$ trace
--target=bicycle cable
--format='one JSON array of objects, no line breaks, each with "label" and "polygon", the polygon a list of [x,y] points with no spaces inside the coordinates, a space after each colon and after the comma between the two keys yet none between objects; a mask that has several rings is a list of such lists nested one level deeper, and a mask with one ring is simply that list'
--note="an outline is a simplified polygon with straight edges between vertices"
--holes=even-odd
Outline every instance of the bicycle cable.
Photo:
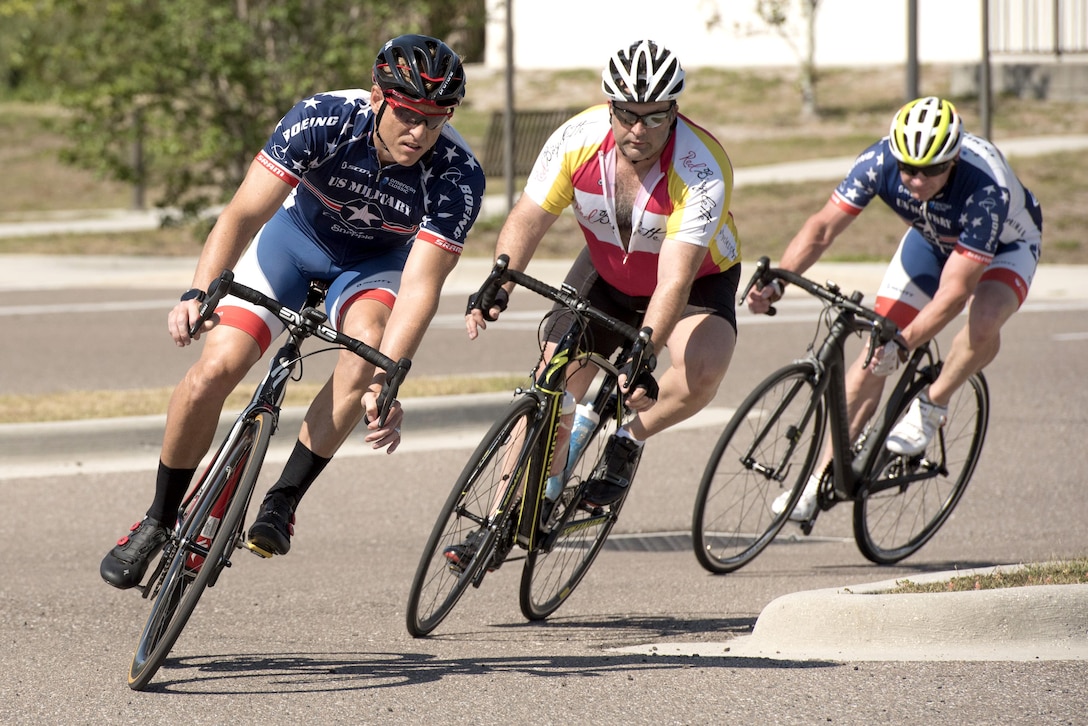
[{"label": "bicycle cable", "polygon": [[[538,326],[537,337],[540,353],[539,362],[544,362],[544,355],[547,342],[546,331],[550,330],[549,323],[553,317],[569,314],[574,317],[569,324],[568,331],[577,324],[581,332],[577,345],[577,349],[583,351],[592,351],[594,341],[590,321],[577,310],[572,307],[560,307],[549,310],[544,316]],[[589,364],[588,358],[582,358],[571,362],[583,367]],[[552,320],[553,325],[558,324]]]}]

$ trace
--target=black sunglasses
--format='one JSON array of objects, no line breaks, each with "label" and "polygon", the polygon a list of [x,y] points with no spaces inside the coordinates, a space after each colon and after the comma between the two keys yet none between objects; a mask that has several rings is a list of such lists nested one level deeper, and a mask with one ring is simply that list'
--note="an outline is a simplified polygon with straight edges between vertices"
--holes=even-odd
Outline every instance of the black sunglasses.
[{"label": "black sunglasses", "polygon": [[616,119],[626,128],[631,128],[641,121],[645,127],[650,129],[659,127],[667,121],[672,110],[676,106],[672,105],[667,109],[640,115],[629,110],[612,104],[611,108]]},{"label": "black sunglasses", "polygon": [[913,177],[920,174],[928,178],[936,177],[947,171],[953,163],[951,160],[940,164],[922,167],[914,166],[901,161],[897,162],[899,172],[907,175]]}]

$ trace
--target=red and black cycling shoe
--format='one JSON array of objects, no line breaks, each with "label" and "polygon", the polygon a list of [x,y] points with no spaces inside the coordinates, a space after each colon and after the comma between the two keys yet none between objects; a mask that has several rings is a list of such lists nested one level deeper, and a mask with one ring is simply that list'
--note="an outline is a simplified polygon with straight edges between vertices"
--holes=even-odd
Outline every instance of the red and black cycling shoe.
[{"label": "red and black cycling shoe", "polygon": [[147,570],[151,560],[170,538],[170,530],[157,520],[146,518],[132,525],[128,534],[119,539],[116,545],[103,559],[100,566],[100,574],[107,583],[120,589],[129,589],[139,584]]}]

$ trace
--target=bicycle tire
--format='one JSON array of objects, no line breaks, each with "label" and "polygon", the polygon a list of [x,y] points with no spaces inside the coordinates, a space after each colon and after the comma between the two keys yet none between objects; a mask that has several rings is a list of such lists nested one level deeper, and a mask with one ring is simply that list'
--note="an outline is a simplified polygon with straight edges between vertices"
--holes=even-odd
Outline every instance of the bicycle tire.
[{"label": "bicycle tire", "polygon": [[[924,453],[910,457],[893,455],[885,450],[872,470],[878,473],[871,483],[863,488],[855,502],[853,519],[855,540],[863,556],[877,564],[894,564],[918,551],[945,523],[962,497],[979,459],[988,427],[989,397],[987,382],[981,373],[976,373],[958,389],[950,402],[946,421]],[[930,384],[927,379],[919,379],[913,383],[896,418],[900,419],[911,403]],[[903,476],[924,476],[910,483],[896,484]]]},{"label": "bicycle tire", "polygon": [[[826,414],[822,393],[816,388],[817,372],[812,362],[798,361],[771,374],[748,395],[734,413],[710,455],[696,495],[692,523],[692,542],[697,561],[708,571],[717,574],[733,572],[749,563],[769,545],[788,520],[817,461],[826,425]],[[791,493],[785,508],[776,515],[771,508],[772,502],[785,490]]]},{"label": "bicycle tire", "polygon": [[574,591],[592,565],[614,525],[626,496],[612,505],[590,509],[581,504],[584,484],[602,458],[605,445],[616,428],[616,416],[608,414],[617,404],[614,396],[608,398],[601,412],[601,422],[594,431],[570,471],[549,520],[552,531],[542,536],[541,544],[528,554],[523,568],[519,591],[519,605],[524,616],[531,621],[543,620],[556,611]]},{"label": "bicycle tire", "polygon": [[[536,443],[533,437],[525,435],[534,426],[539,404],[535,396],[525,395],[516,399],[505,415],[492,426],[467,462],[440,513],[425,546],[412,581],[406,612],[407,629],[413,637],[423,637],[432,632],[448,615],[470,584],[478,585],[486,567],[491,564],[500,533],[508,533],[503,527],[512,515],[511,506],[492,518],[491,511],[509,485],[504,479],[504,467],[523,478],[528,452]],[[445,554],[446,548],[463,543],[473,532],[482,532],[482,539],[470,560],[457,567],[451,565]],[[510,454],[515,456],[511,463]]]},{"label": "bicycle tire", "polygon": [[[162,666],[188,621],[205,589],[215,583],[222,568],[227,564],[225,554],[228,548],[240,546],[243,520],[263,461],[274,426],[271,413],[261,412],[246,422],[231,446],[221,449],[206,471],[204,480],[211,483],[191,503],[174,537],[162,553],[166,564],[158,581],[151,612],[135,649],[128,677],[128,685],[134,690],[143,690]],[[217,526],[209,522],[214,505],[231,483],[230,502]],[[204,556],[190,544],[209,530],[213,530]]]}]

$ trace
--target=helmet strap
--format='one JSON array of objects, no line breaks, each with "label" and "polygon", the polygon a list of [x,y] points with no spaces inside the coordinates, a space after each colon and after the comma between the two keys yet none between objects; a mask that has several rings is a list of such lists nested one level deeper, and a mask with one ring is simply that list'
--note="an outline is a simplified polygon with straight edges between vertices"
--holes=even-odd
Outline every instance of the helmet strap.
[{"label": "helmet strap", "polygon": [[375,117],[374,136],[383,149],[388,153],[391,154],[389,147],[380,134],[380,124],[387,104],[384,99]]}]

